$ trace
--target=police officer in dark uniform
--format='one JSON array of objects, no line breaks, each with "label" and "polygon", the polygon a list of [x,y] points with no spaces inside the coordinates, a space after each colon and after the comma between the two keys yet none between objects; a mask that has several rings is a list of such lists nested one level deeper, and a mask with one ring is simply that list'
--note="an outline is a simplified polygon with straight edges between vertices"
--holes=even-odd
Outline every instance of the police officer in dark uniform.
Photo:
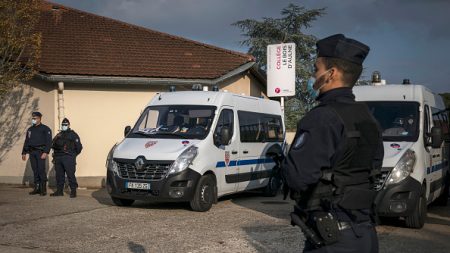
[{"label": "police officer in dark uniform", "polygon": [[54,159],[56,175],[57,189],[54,193],[50,194],[52,196],[62,196],[64,195],[63,191],[65,182],[65,175],[66,173],[69,183],[70,188],[71,190],[70,195],[71,199],[76,197],[76,191],[78,186],[77,181],[75,176],[76,166],[76,156],[80,153],[82,149],[82,145],[79,137],[77,133],[70,128],[70,123],[68,119],[64,118],[62,122],[61,132],[56,135],[53,141],[52,147],[54,151]]},{"label": "police officer in dark uniform", "polygon": [[372,213],[375,194],[373,187],[373,177],[381,167],[384,154],[381,135],[378,124],[365,104],[356,102],[352,90],[362,71],[362,64],[369,51],[369,47],[355,40],[348,38],[341,34],[337,34],[318,41],[314,77],[307,83],[318,95],[316,100],[320,103],[300,120],[292,146],[282,163],[282,175],[290,191],[291,198],[296,199],[296,205],[291,216],[293,225],[298,225],[303,231],[306,237],[304,252],[378,252],[378,241],[374,225]]},{"label": "police officer in dark uniform", "polygon": [[51,147],[52,135],[50,128],[45,125],[41,123],[42,115],[40,112],[32,112],[32,126],[27,130],[26,137],[23,148],[22,153],[22,160],[25,161],[26,159],[26,154],[29,154],[29,157],[34,177],[34,190],[29,195],[34,195],[39,194],[43,196],[47,194],[47,186],[46,188],[47,178],[45,166],[45,162],[48,155]]}]

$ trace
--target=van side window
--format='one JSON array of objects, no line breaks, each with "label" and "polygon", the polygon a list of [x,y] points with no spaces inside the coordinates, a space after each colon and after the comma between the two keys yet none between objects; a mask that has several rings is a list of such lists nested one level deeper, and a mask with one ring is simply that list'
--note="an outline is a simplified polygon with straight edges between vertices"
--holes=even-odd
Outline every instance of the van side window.
[{"label": "van side window", "polygon": [[445,110],[440,110],[436,108],[431,107],[432,112],[433,124],[433,125],[441,128],[443,137],[446,140],[450,139],[449,138],[449,126],[448,122],[447,111]]},{"label": "van side window", "polygon": [[283,141],[283,129],[282,125],[281,116],[277,115],[273,115],[243,111],[238,111],[239,124],[240,134],[240,138],[241,142],[279,142]]},{"label": "van side window", "polygon": [[449,141],[450,141],[450,124],[448,119],[448,115],[447,111],[443,111],[445,112],[442,112],[443,124],[444,126],[442,130],[443,134],[444,140]]},{"label": "van side window", "polygon": [[429,132],[430,134],[431,129],[430,114],[428,105],[425,105],[424,108],[424,127],[423,132],[424,142],[425,146],[428,146],[431,141],[431,137],[428,137]]},{"label": "van side window", "polygon": [[220,135],[220,132],[223,127],[228,127],[230,135],[231,136],[233,136],[234,120],[233,111],[230,109],[223,109],[218,120],[216,128],[214,134],[214,136],[216,136]]}]

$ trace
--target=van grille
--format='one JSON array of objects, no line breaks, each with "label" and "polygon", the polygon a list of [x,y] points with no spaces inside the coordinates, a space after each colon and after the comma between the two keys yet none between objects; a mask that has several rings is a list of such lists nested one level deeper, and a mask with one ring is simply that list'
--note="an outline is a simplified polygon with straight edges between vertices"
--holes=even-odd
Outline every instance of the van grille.
[{"label": "van grille", "polygon": [[160,180],[164,178],[167,174],[170,167],[173,161],[146,161],[145,165],[144,165],[143,169],[138,171],[134,163],[126,162],[117,162],[118,167],[119,169],[120,177],[126,179],[133,179],[156,180]]},{"label": "van grille", "polygon": [[390,173],[393,168],[382,168],[381,173],[376,176],[375,175],[374,184],[374,189],[377,191],[381,190],[384,186],[387,179]]}]

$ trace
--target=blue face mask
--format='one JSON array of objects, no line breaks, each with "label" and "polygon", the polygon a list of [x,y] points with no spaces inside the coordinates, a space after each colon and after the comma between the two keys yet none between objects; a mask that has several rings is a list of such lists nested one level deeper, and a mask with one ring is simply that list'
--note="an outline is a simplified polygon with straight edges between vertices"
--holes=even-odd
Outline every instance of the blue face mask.
[{"label": "blue face mask", "polygon": [[63,131],[67,131],[69,127],[66,125],[62,125],[61,130]]},{"label": "blue face mask", "polygon": [[[307,83],[307,89],[313,98],[316,98],[320,93],[320,89],[327,83],[323,82],[322,78],[326,73],[330,71],[330,69],[320,75],[317,80],[315,77],[310,77]],[[316,83],[321,81],[324,83],[319,86],[316,90],[313,86],[317,86]]]},{"label": "blue face mask", "polygon": [[319,91],[318,91],[314,89],[314,85],[316,81],[317,80],[313,77],[309,78],[309,79],[307,83],[307,90],[314,100],[319,94]]},{"label": "blue face mask", "polygon": [[36,125],[37,124],[37,120],[36,119],[32,119],[31,121],[32,125]]}]

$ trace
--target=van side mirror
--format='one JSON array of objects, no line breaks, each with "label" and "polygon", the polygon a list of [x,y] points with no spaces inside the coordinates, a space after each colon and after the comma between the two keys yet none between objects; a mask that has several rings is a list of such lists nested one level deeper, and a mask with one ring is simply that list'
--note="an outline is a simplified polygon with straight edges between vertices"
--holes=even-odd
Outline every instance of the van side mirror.
[{"label": "van side mirror", "polygon": [[124,137],[126,137],[131,130],[131,126],[126,126],[124,130]]},{"label": "van side mirror", "polygon": [[442,129],[439,127],[432,127],[431,132],[429,135],[431,138],[431,147],[434,148],[440,148],[443,141],[442,133]]},{"label": "van side mirror", "polygon": [[222,129],[220,131],[220,137],[219,135],[220,140],[220,144],[223,145],[228,145],[231,138],[229,128],[227,127],[222,127]]}]

